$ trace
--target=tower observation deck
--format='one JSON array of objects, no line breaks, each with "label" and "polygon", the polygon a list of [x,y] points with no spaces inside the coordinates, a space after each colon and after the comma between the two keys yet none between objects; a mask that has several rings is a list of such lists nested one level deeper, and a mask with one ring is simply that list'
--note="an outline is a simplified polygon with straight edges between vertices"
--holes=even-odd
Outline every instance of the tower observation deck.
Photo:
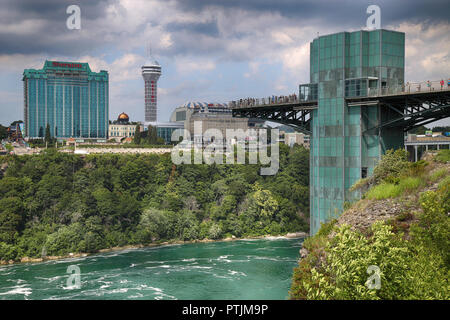
[{"label": "tower observation deck", "polygon": [[150,56],[142,68],[142,75],[144,80],[145,86],[145,122],[157,122],[157,82],[161,74],[161,67],[157,61]]},{"label": "tower observation deck", "polygon": [[405,33],[380,29],[369,31],[344,32],[317,37],[310,45],[310,83],[300,85],[298,94],[280,97],[271,97],[260,99],[241,99],[229,103],[233,116],[257,118],[290,125],[295,127],[300,131],[310,134],[310,233],[315,234],[322,224],[340,215],[343,211],[344,203],[359,199],[362,195],[357,191],[350,191],[350,187],[359,179],[371,174],[380,157],[390,148],[404,148],[404,132],[421,125],[445,118],[450,117],[450,92],[447,81],[442,85],[440,80],[411,83],[404,81]]}]

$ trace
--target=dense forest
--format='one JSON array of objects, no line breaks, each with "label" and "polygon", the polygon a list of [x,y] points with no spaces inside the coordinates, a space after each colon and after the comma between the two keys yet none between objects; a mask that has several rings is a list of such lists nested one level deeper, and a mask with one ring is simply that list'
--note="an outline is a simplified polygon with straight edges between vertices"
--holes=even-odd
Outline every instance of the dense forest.
[{"label": "dense forest", "polygon": [[50,149],[37,156],[1,156],[0,185],[0,260],[19,260],[23,257],[40,257],[44,255],[63,255],[79,252],[95,252],[100,249],[118,246],[155,243],[171,240],[217,239],[234,236],[241,237],[302,231],[308,231],[309,193],[309,151],[301,146],[288,147],[280,144],[280,169],[275,176],[259,176],[260,165],[173,165],[170,154],[160,155],[93,155],[81,156],[63,153]]}]

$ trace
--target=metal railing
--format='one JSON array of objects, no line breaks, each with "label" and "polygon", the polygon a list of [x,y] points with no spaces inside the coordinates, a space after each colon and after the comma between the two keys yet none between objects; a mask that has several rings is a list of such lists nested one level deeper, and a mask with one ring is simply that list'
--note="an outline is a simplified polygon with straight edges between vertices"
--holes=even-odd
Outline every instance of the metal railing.
[{"label": "metal railing", "polygon": [[299,98],[296,94],[292,94],[287,96],[274,96],[262,98],[247,98],[234,101],[230,101],[228,105],[231,108],[240,108],[253,107],[271,105],[276,105],[292,103],[298,103],[300,102]]},{"label": "metal railing", "polygon": [[441,80],[436,81],[412,82],[392,87],[370,88],[367,89],[367,97],[404,94],[421,93],[440,91],[446,91],[450,90],[449,80],[444,80],[444,84],[441,84]]},{"label": "metal railing", "polygon": [[[441,91],[446,91],[450,90],[450,80],[443,80],[443,84],[441,79],[436,81],[412,82],[396,86],[376,88],[367,88],[366,94],[362,88],[358,95],[352,96],[346,96],[346,98],[357,97],[370,97],[392,95],[418,93]],[[290,103],[294,104],[308,101],[304,96],[300,97],[296,94],[292,94],[287,96],[271,96],[263,98],[247,98],[234,101],[230,101],[228,105],[230,109],[237,108],[242,108],[263,106],[288,104]]]}]

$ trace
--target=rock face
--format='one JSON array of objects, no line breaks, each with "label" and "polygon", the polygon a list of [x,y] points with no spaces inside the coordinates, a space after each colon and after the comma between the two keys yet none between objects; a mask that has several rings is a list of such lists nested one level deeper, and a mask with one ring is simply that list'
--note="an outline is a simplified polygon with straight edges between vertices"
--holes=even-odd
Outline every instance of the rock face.
[{"label": "rock face", "polygon": [[308,254],[309,253],[307,249],[306,248],[302,248],[299,250],[300,256],[301,259],[305,258]]},{"label": "rock face", "polygon": [[296,232],[294,233],[290,233],[286,234],[285,238],[300,238],[307,237],[308,235],[308,233],[302,232]]},{"label": "rock face", "polygon": [[[337,220],[338,225],[346,224],[350,225],[353,230],[359,230],[363,231],[368,229],[374,222],[380,220],[385,221],[396,218],[400,215],[407,215],[416,212],[422,212],[419,199],[421,194],[426,191],[433,191],[437,189],[439,182],[428,184],[428,185],[411,193],[407,193],[397,198],[391,198],[380,200],[361,200],[343,213]],[[430,172],[432,172],[444,168],[450,173],[450,164],[435,163],[430,163]],[[334,232],[330,235],[333,236]]]},{"label": "rock face", "polygon": [[44,260],[41,258],[35,258],[23,257],[20,262],[25,263],[32,263],[37,262],[41,262]]},{"label": "rock face", "polygon": [[371,226],[375,221],[380,220],[386,221],[395,217],[405,211],[405,206],[402,206],[399,202],[392,199],[384,199],[386,200],[370,201],[366,201],[362,200],[358,205],[348,210],[337,219],[339,225],[344,224],[348,224],[352,226],[352,229],[365,230]]}]

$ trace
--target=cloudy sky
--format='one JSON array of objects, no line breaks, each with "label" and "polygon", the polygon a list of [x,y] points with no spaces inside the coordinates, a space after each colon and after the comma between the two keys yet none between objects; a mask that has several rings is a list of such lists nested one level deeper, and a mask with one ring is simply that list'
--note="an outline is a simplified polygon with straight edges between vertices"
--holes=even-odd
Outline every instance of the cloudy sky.
[{"label": "cloudy sky", "polygon": [[[140,68],[146,59],[146,49],[149,43],[153,54],[162,66],[162,75],[159,81],[158,96],[158,120],[167,121],[173,109],[187,101],[226,102],[239,98],[295,93],[299,84],[309,82],[309,44],[316,36],[343,31],[352,31],[365,28],[367,16],[366,9],[371,3],[381,6],[381,28],[406,32],[406,79],[410,81],[437,80],[450,77],[450,30],[449,5],[447,0],[397,0],[376,1],[354,0],[168,0],[89,0],[84,1],[42,0],[0,0],[0,123],[6,125],[15,120],[23,118],[23,87],[21,79],[24,68],[42,68],[45,60],[77,61],[88,62],[93,71],[108,70],[110,74],[110,120],[123,111],[130,115],[131,120],[144,120],[144,89]],[[81,30],[68,30],[66,8],[73,3],[81,7]],[[443,123],[450,124],[448,119]]]}]

